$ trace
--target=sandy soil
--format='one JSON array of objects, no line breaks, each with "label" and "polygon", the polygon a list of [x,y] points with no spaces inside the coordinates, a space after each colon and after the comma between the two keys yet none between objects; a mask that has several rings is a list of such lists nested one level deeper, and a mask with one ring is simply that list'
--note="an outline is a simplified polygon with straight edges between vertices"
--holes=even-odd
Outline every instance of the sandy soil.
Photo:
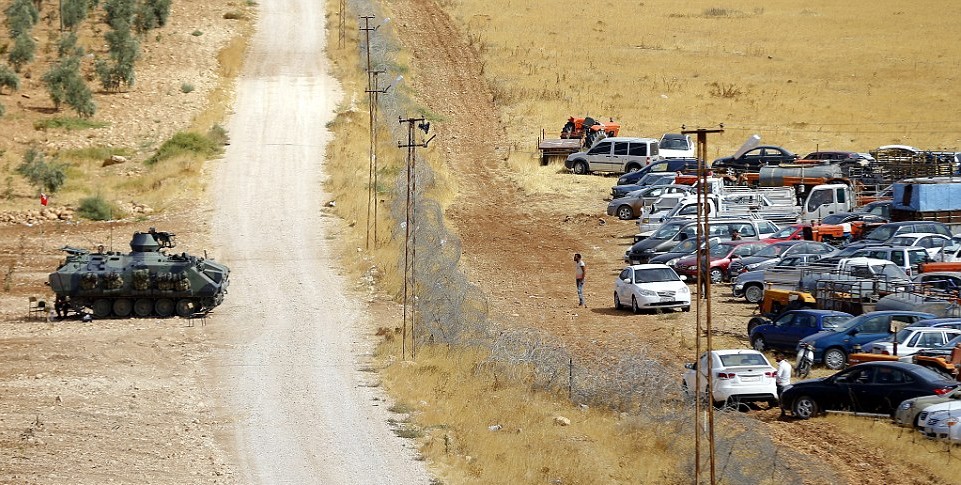
[{"label": "sandy soil", "polygon": [[310,0],[291,0],[263,4],[245,70],[238,83],[234,115],[228,124],[233,142],[213,176],[214,212],[213,236],[223,260],[232,268],[231,294],[219,314],[218,327],[227,335],[227,347],[215,354],[220,364],[214,384],[225,401],[224,415],[235,416],[233,445],[239,460],[239,478],[248,483],[349,483],[353,484],[428,483],[423,463],[415,461],[411,442],[394,436],[386,423],[389,417],[373,373],[365,372],[374,326],[355,295],[348,295],[332,241],[337,239],[339,223],[321,211],[327,196],[322,192],[324,146],[330,139],[325,127],[341,94],[335,81],[328,75],[324,53],[324,14],[321,4]]}]

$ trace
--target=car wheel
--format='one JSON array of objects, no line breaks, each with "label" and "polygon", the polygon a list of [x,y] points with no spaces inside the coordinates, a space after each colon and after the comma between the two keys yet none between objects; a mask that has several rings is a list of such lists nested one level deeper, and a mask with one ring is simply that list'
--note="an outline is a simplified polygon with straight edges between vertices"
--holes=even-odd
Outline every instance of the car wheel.
[{"label": "car wheel", "polygon": [[691,308],[691,306],[689,305],[682,307],[682,312],[690,312]]},{"label": "car wheel", "polygon": [[628,174],[629,173],[636,172],[640,170],[641,168],[639,165],[633,164],[629,165],[626,169]]},{"label": "car wheel", "polygon": [[615,291],[614,296],[614,308],[619,311],[622,307],[622,305],[619,299],[619,296]]},{"label": "car wheel", "polygon": [[808,419],[817,415],[819,411],[819,407],[816,401],[809,396],[804,395],[799,397],[793,402],[792,409],[794,416],[800,419]]},{"label": "car wheel", "polygon": [[627,205],[622,205],[617,210],[617,215],[620,220],[629,220],[635,218],[633,209]]},{"label": "car wheel", "polygon": [[752,347],[756,350],[763,353],[766,349],[766,344],[765,340],[763,336],[756,336],[752,341]]},{"label": "car wheel", "polygon": [[574,173],[578,175],[583,175],[588,173],[588,164],[584,161],[575,161],[573,168]]},{"label": "car wheel", "polygon": [[632,310],[634,314],[640,313],[641,310],[636,299],[636,296],[632,296]]},{"label": "car wheel", "polygon": [[752,285],[744,286],[744,297],[747,302],[754,304],[758,304],[763,300],[764,292],[764,288],[760,285]]},{"label": "car wheel", "polygon": [[835,347],[827,350],[824,355],[824,363],[829,369],[836,370],[842,369],[846,363],[846,353],[840,348]]},{"label": "car wheel", "polygon": [[723,273],[721,269],[717,268],[712,268],[709,273],[712,284],[720,284],[723,278]]},{"label": "car wheel", "polygon": [[759,317],[754,317],[749,320],[747,330],[749,335],[757,326],[759,326],[767,323],[765,320]]}]

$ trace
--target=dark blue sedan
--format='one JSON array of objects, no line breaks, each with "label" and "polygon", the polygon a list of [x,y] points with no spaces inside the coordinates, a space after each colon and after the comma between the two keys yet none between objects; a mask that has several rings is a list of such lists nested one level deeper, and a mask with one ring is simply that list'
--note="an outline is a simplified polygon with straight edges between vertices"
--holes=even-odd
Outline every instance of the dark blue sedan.
[{"label": "dark blue sedan", "polygon": [[749,330],[749,337],[753,347],[757,350],[762,352],[769,349],[795,350],[798,344],[803,338],[824,330],[832,330],[853,318],[853,315],[844,312],[828,310],[806,309],[799,309],[785,312],[767,323],[756,326]]},{"label": "dark blue sedan", "polygon": [[904,400],[922,396],[946,394],[958,386],[958,382],[928,368],[918,365],[899,362],[869,362],[850,367],[829,377],[802,381],[785,389],[780,396],[781,409],[800,419],[807,419],[829,410],[836,410],[891,415]]}]

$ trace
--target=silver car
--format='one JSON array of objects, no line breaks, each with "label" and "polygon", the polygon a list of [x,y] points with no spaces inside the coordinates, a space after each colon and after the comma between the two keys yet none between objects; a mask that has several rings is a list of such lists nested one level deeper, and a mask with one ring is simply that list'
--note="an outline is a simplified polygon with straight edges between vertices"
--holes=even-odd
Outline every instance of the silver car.
[{"label": "silver car", "polygon": [[611,216],[616,215],[619,219],[624,220],[635,219],[639,217],[643,209],[652,205],[662,194],[672,194],[677,193],[690,194],[694,192],[693,187],[686,185],[672,185],[655,186],[643,188],[629,193],[623,197],[613,199],[609,204],[607,210],[607,214]]}]

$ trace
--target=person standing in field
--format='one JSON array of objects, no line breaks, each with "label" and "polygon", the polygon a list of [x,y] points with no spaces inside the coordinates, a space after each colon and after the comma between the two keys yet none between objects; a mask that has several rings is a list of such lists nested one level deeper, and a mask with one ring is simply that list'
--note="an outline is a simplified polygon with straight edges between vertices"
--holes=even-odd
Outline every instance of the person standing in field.
[{"label": "person standing in field", "polygon": [[586,307],[583,290],[586,273],[586,265],[580,253],[574,253],[575,276],[577,292],[579,301],[578,306],[582,306]]}]

